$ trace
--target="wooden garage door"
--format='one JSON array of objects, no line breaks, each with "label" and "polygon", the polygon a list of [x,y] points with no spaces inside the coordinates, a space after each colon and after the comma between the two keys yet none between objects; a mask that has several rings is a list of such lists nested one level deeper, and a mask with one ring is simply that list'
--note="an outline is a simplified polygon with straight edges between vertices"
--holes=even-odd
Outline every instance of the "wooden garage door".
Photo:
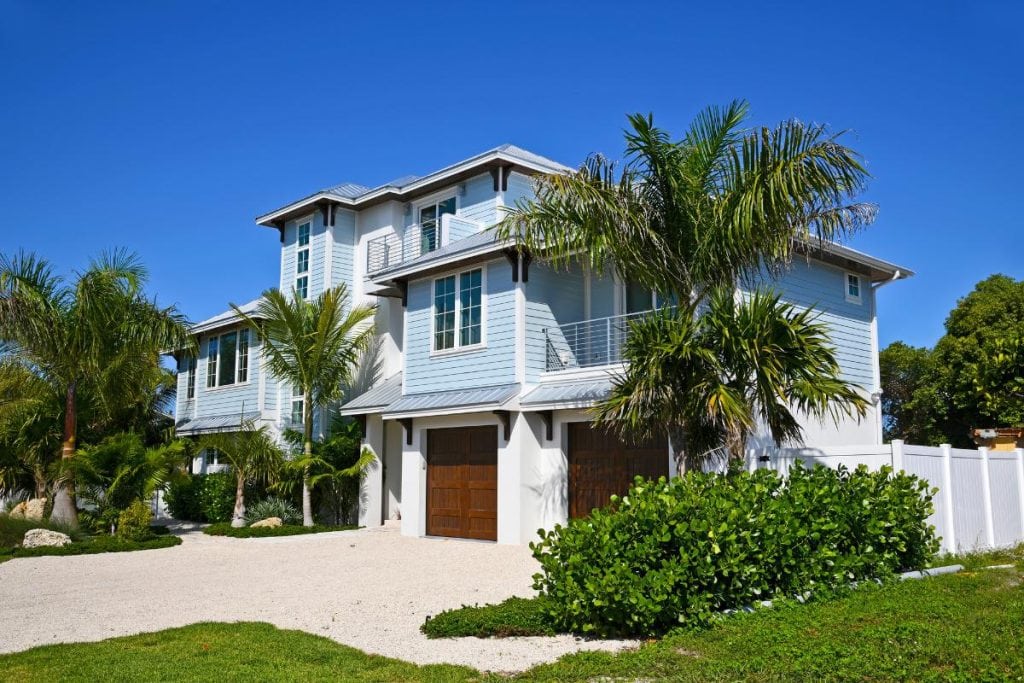
[{"label": "wooden garage door", "polygon": [[427,534],[432,535],[497,541],[497,426],[428,430],[427,477]]},{"label": "wooden garage door", "polygon": [[595,508],[605,506],[612,495],[624,495],[636,476],[655,478],[669,475],[669,462],[667,437],[652,442],[635,445],[626,444],[613,435],[593,428],[589,422],[569,423],[568,446],[568,494],[570,519],[587,516]]}]

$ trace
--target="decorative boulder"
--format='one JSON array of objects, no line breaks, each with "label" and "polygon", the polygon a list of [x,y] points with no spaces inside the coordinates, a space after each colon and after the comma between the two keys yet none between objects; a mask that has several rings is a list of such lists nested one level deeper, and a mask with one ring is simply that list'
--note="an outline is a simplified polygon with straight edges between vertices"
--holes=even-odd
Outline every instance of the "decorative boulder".
[{"label": "decorative boulder", "polygon": [[47,498],[38,498],[29,500],[25,505],[24,516],[25,520],[34,521],[41,521],[44,517],[45,507],[47,502]]},{"label": "decorative boulder", "polygon": [[9,517],[13,519],[24,519],[27,506],[27,501],[22,501],[13,507],[9,512]]},{"label": "decorative boulder", "polygon": [[70,537],[63,533],[47,529],[37,528],[26,532],[21,546],[25,548],[44,547],[58,547],[67,545],[72,542]]},{"label": "decorative boulder", "polygon": [[250,528],[281,527],[283,523],[281,517],[271,517],[256,522],[250,525]]}]

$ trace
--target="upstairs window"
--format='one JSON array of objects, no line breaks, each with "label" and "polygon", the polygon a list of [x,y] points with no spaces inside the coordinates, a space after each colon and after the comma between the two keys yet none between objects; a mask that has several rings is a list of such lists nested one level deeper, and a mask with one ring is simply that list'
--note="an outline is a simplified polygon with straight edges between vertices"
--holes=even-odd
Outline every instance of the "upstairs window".
[{"label": "upstairs window", "polygon": [[195,396],[195,384],[197,364],[195,356],[188,356],[186,363],[187,380],[186,397],[188,399],[193,399]]},{"label": "upstairs window", "polygon": [[304,424],[304,396],[303,398],[301,387],[293,387],[291,403],[291,412],[290,419],[292,425],[299,425]]},{"label": "upstairs window", "polygon": [[478,268],[455,275],[439,278],[434,281],[433,332],[433,351],[441,351],[478,346],[483,343],[483,286],[482,269]]},{"label": "upstairs window", "polygon": [[308,277],[304,276],[296,279],[296,286],[295,284],[296,295],[300,298],[305,300],[308,296]]},{"label": "upstairs window", "polygon": [[308,276],[310,256],[310,231],[311,225],[308,221],[299,225],[297,230],[298,238],[297,242],[298,246],[296,254],[296,281],[295,286],[296,294],[299,298],[306,299],[308,296]]},{"label": "upstairs window", "polygon": [[210,339],[208,343],[207,376],[207,387],[212,388],[248,382],[249,356],[249,330],[242,330],[227,333]]},{"label": "upstairs window", "polygon": [[309,268],[309,249],[305,249],[298,252],[296,270],[297,273],[306,273]]},{"label": "upstairs window", "polygon": [[454,215],[456,211],[456,198],[453,196],[442,200],[419,206],[418,219],[421,229],[421,253],[429,252],[437,249],[440,242],[440,230],[441,216],[448,214]]},{"label": "upstairs window", "polygon": [[308,246],[310,239],[310,230],[311,226],[310,222],[304,222],[298,226],[297,233],[298,231],[298,246],[301,247]]},{"label": "upstairs window", "polygon": [[845,297],[847,301],[860,304],[862,300],[861,293],[861,289],[862,285],[860,276],[855,274],[847,273],[846,276],[846,288]]},{"label": "upstairs window", "polygon": [[625,313],[629,314],[647,311],[651,310],[655,308],[655,299],[653,291],[636,282],[627,281],[625,285]]}]

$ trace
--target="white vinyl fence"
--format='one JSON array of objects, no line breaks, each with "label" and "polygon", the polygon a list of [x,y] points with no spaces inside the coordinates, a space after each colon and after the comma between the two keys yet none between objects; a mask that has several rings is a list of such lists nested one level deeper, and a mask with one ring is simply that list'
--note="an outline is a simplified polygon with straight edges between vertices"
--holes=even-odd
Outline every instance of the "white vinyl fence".
[{"label": "white vinyl fence", "polygon": [[1013,451],[992,451],[986,448],[973,449],[956,449],[946,445],[938,447],[915,446],[896,440],[890,444],[878,446],[806,447],[752,453],[748,458],[749,468],[771,468],[785,474],[798,459],[808,465],[819,463],[831,467],[842,465],[852,469],[861,464],[873,469],[888,465],[926,480],[938,490],[933,499],[935,512],[929,521],[942,539],[942,550],[948,552],[965,552],[1011,546],[1024,542],[1024,448]]}]

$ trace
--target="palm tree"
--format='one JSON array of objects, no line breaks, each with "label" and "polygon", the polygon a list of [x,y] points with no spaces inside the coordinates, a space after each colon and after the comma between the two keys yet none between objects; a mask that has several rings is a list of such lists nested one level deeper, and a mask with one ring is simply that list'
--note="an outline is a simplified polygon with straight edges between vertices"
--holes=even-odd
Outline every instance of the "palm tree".
[{"label": "palm tree", "polygon": [[[267,366],[271,373],[300,391],[303,397],[303,458],[312,463],[314,411],[342,398],[344,386],[349,383],[363,353],[371,346],[375,333],[372,323],[368,324],[376,309],[371,306],[350,306],[347,288],[343,284],[327,290],[310,302],[293,292],[288,297],[276,289],[266,291],[251,318],[232,303],[237,314],[256,329],[263,345]],[[303,472],[303,525],[314,525],[310,493],[309,466]]]},{"label": "palm tree", "polygon": [[825,325],[816,321],[812,310],[799,310],[770,293],[755,291],[737,302],[731,289],[712,293],[706,309],[698,317],[677,309],[665,309],[634,322],[624,348],[625,370],[615,381],[609,397],[597,407],[597,422],[629,438],[646,438],[669,431],[685,470],[696,468],[723,445],[734,460],[743,459],[748,436],[759,423],[767,428],[777,446],[802,440],[802,430],[795,413],[837,421],[844,415],[864,416],[868,401],[843,380]]},{"label": "palm tree", "polygon": [[749,105],[739,100],[724,107],[710,107],[697,116],[682,140],[674,141],[647,116],[629,116],[631,130],[626,132],[626,162],[620,173],[615,163],[593,154],[576,173],[544,175],[537,180],[535,198],[520,200],[496,229],[500,238],[519,241],[537,257],[562,268],[581,261],[600,274],[614,267],[623,277],[673,298],[691,310],[716,286],[731,286],[765,267],[770,271],[784,268],[798,251],[819,240],[844,238],[874,220],[875,206],[852,201],[865,187],[868,176],[857,153],[840,143],[841,133],[831,133],[827,127],[789,120],[775,126],[744,129]]},{"label": "palm tree", "polygon": [[241,423],[239,431],[208,434],[199,440],[199,448],[218,451],[218,459],[229,465],[231,472],[236,476],[236,495],[231,524],[234,528],[245,526],[245,509],[244,490],[246,482],[274,482],[284,461],[284,454],[271,437],[266,426],[256,428],[250,423]]},{"label": "palm tree", "polygon": [[[70,282],[54,275],[49,263],[30,254],[21,253],[13,257],[0,256],[0,340],[5,361],[18,364],[43,382],[52,396],[58,397],[62,422],[60,457],[66,460],[75,457],[79,423],[79,399],[88,395],[87,409],[94,414],[108,416],[140,399],[152,388],[153,367],[159,367],[159,354],[165,348],[192,348],[185,318],[173,307],[161,307],[143,294],[147,271],[135,255],[119,250],[102,254]],[[77,525],[73,467],[63,467],[66,475],[54,483],[53,520],[71,526]]]}]

